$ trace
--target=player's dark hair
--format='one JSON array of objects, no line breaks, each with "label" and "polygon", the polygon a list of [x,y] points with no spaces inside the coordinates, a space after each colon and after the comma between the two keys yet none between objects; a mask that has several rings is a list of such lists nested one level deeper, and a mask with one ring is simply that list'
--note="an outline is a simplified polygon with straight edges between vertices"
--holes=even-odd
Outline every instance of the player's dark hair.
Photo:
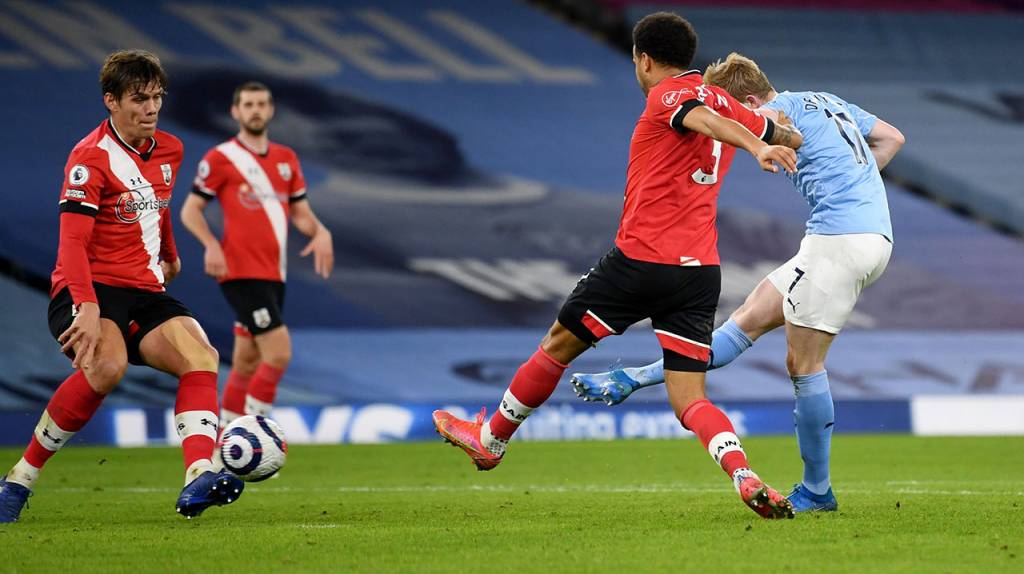
[{"label": "player's dark hair", "polygon": [[166,89],[168,82],[167,76],[157,56],[150,52],[143,50],[121,50],[110,54],[105,60],[100,72],[100,86],[103,94],[111,93],[117,101],[126,93],[133,93],[141,91],[155,82],[161,89]]},{"label": "player's dark hair", "polygon": [[273,96],[269,87],[264,83],[256,81],[248,81],[236,87],[233,96],[232,102],[236,107],[240,102],[242,92],[251,91],[263,91],[267,92],[270,98],[270,102],[273,103]]},{"label": "player's dark hair", "polygon": [[636,24],[633,30],[633,42],[637,55],[644,53],[660,64],[682,69],[689,68],[696,52],[698,40],[697,34],[689,22],[677,14],[666,12],[658,12],[647,15]]}]

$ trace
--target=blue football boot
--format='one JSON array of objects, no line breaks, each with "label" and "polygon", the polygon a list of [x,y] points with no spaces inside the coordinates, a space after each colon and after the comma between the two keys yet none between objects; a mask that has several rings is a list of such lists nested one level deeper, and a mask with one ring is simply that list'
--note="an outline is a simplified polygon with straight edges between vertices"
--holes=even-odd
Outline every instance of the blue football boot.
[{"label": "blue football boot", "polygon": [[801,483],[795,485],[793,490],[787,497],[791,502],[796,513],[811,512],[828,512],[837,511],[838,504],[831,488],[824,494],[820,495],[814,494]]},{"label": "blue football boot", "polygon": [[10,523],[18,521],[20,513],[27,503],[28,498],[33,494],[30,489],[20,484],[11,482],[7,482],[5,478],[0,480],[0,523]]},{"label": "blue football boot", "polygon": [[628,371],[635,371],[639,369],[627,369],[619,368],[609,372],[588,374],[589,373],[574,373],[571,377],[571,383],[577,395],[585,401],[603,401],[609,406],[621,403],[635,390],[642,387],[641,383],[634,379]]},{"label": "blue football boot", "polygon": [[239,498],[244,488],[244,482],[236,476],[224,470],[218,472],[206,471],[183,488],[177,502],[176,511],[189,519],[198,516],[207,508],[214,505],[220,506],[232,503]]}]

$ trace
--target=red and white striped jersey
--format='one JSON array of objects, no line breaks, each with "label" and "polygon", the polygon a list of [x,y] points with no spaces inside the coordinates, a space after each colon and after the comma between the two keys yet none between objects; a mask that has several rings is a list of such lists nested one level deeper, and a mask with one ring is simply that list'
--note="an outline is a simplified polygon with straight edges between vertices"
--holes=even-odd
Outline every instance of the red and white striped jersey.
[{"label": "red and white striped jersey", "polygon": [[266,153],[257,153],[235,137],[210,150],[199,164],[193,192],[209,200],[216,198],[220,200],[224,219],[224,233],[221,241],[228,269],[227,275],[221,278],[220,282],[237,279],[260,279],[284,282],[286,278],[287,237],[291,203],[306,199],[306,185],[297,156],[290,147],[270,142]]},{"label": "red and white striped jersey", "polygon": [[158,129],[142,151],[132,148],[120,136],[108,118],[74,147],[67,161],[60,202],[60,213],[77,213],[95,218],[87,243],[88,267],[79,269],[66,254],[64,221],[56,266],[51,277],[51,297],[68,285],[77,304],[87,292],[92,293],[91,280],[112,286],[152,291],[164,291],[164,278],[159,261],[177,259],[170,228],[169,204],[177,172],[183,156],[183,146],[180,139]]},{"label": "red and white striped jersey", "polygon": [[631,140],[624,207],[615,244],[630,258],[661,264],[690,266],[719,265],[716,224],[718,195],[721,183],[733,160],[736,149],[702,134],[690,131],[682,125],[682,118],[695,107],[703,105],[722,116],[735,120],[766,141],[771,139],[774,127],[771,121],[749,110],[718,86],[705,86],[699,71],[690,71],[661,81],[650,89],[645,110],[638,120]]}]

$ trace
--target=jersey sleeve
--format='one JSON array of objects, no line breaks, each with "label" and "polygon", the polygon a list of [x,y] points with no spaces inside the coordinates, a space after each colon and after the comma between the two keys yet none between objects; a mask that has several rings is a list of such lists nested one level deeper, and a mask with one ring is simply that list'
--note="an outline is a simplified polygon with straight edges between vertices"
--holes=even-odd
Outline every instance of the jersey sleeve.
[{"label": "jersey sleeve", "polygon": [[95,148],[90,148],[83,151],[74,150],[70,156],[66,165],[59,206],[60,213],[77,213],[93,217],[98,214],[102,191],[105,187],[106,177],[102,162],[102,158]]},{"label": "jersey sleeve", "polygon": [[173,234],[172,214],[169,207],[164,207],[160,213],[160,235],[161,239],[160,248],[160,260],[168,262],[175,262],[178,258],[178,254]]},{"label": "jersey sleeve", "polygon": [[695,108],[703,104],[695,90],[690,87],[669,86],[665,87],[658,85],[649,91],[645,114],[656,123],[668,126],[680,132],[689,132],[682,124],[684,116]]},{"label": "jersey sleeve", "polygon": [[754,135],[766,142],[770,142],[774,134],[774,123],[770,119],[752,111],[738,101],[722,88],[712,87],[708,88],[709,94],[705,98],[705,103],[722,116],[736,121],[744,126]]},{"label": "jersey sleeve", "polygon": [[198,164],[196,175],[192,188],[192,192],[208,200],[213,200],[222,189],[226,182],[227,178],[226,170],[219,153],[214,150],[210,150]]},{"label": "jersey sleeve", "polygon": [[306,194],[307,194],[306,183],[300,163],[297,156],[293,153],[290,161],[292,174],[291,185],[289,193],[289,202],[292,203],[307,199]]}]

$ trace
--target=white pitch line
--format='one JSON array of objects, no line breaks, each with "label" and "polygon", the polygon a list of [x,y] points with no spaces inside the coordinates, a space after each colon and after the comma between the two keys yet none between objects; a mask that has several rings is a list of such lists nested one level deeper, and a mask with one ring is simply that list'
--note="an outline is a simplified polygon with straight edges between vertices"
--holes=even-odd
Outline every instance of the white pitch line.
[{"label": "white pitch line", "polygon": [[[355,485],[326,488],[266,487],[249,487],[249,491],[273,493],[307,493],[311,492],[328,493],[354,493],[377,494],[400,493],[511,493],[526,492],[544,494],[578,493],[609,494],[656,494],[660,493],[707,494],[732,492],[728,485],[690,485],[676,484],[615,486],[611,485],[577,484],[564,486],[540,485],[426,485],[391,486],[363,486]],[[899,487],[888,489],[867,488],[859,487],[845,488],[841,486],[836,487],[841,494],[889,495],[895,494],[961,496],[1024,496],[1024,491],[994,491],[959,489],[939,489],[915,487]],[[130,494],[175,493],[177,489],[162,487],[122,487],[104,488],[100,491],[83,487],[59,487],[51,490],[60,493],[105,492]]]}]

